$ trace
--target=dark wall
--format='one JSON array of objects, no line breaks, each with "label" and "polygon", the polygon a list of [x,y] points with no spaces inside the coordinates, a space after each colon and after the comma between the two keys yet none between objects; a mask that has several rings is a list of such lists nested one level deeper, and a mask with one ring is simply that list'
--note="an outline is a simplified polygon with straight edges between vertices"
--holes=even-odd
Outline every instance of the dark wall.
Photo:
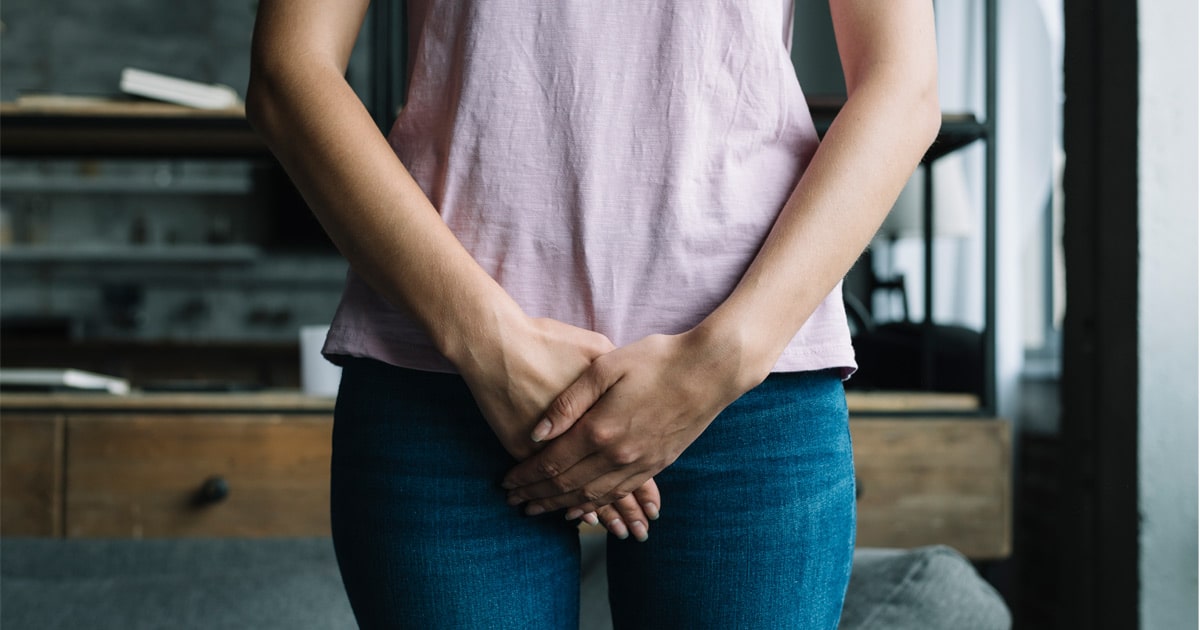
[{"label": "dark wall", "polygon": [[799,80],[806,94],[810,96],[844,96],[846,92],[833,30],[828,1],[798,1],[795,7],[795,20],[792,55]]},{"label": "dark wall", "polygon": [[[3,34],[0,38],[0,100],[10,101],[25,92],[50,92],[93,95],[117,95],[120,71],[128,66],[207,83],[220,83],[231,86],[244,96],[249,74],[249,50],[258,0],[5,0],[0,5]],[[349,65],[348,79],[362,97],[369,93],[370,77],[369,55],[370,37],[369,15]]]},{"label": "dark wall", "polygon": [[257,0],[189,0],[181,3],[155,0],[4,0],[0,7],[4,30],[0,42],[1,99],[12,100],[24,92],[62,92],[76,94],[116,94],[121,68],[131,66],[204,82],[225,83],[243,94],[248,77],[249,46]]}]

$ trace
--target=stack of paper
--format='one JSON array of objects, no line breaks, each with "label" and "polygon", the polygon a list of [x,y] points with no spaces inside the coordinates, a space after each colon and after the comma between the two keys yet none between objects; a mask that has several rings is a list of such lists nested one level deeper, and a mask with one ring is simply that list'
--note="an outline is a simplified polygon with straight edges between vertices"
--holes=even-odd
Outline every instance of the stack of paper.
[{"label": "stack of paper", "polygon": [[9,389],[68,389],[97,390],[120,395],[128,394],[131,386],[127,380],[105,375],[73,369],[37,368],[18,368],[16,369],[0,369],[0,388]]},{"label": "stack of paper", "polygon": [[238,106],[240,102],[237,92],[227,85],[201,83],[133,68],[126,68],[121,72],[120,89],[126,93],[181,105],[204,109],[223,109]]}]

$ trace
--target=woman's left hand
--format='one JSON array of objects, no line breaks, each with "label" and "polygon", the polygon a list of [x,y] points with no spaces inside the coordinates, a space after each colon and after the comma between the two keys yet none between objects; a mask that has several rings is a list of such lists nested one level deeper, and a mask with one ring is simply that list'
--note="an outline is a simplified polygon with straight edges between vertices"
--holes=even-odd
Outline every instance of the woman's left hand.
[{"label": "woman's left hand", "polygon": [[569,507],[568,518],[574,518],[624,497],[673,462],[700,435],[721,410],[767,375],[745,378],[745,365],[739,345],[695,329],[679,335],[652,335],[597,358],[578,380],[560,394],[534,432],[534,440],[551,440],[544,449],[512,469],[504,480],[511,506],[527,502],[526,512],[533,515]]}]

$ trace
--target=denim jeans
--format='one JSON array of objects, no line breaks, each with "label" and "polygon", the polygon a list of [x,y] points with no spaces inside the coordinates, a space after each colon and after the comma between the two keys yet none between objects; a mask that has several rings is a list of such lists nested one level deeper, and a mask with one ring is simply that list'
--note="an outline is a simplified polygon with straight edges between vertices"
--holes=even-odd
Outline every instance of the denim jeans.
[{"label": "denim jeans", "polygon": [[[577,528],[558,513],[529,517],[507,504],[499,482],[514,462],[488,428],[463,381],[458,376],[401,369],[366,359],[347,360],[335,412],[331,515],[335,547],[346,590],[361,628],[576,628],[579,611],[579,545]],[[836,628],[849,575],[854,537],[854,480],[845,398],[837,372],[776,373],[728,407],[675,463],[655,476],[662,493],[661,517],[651,524],[649,542],[608,538],[609,594],[615,628]]]}]

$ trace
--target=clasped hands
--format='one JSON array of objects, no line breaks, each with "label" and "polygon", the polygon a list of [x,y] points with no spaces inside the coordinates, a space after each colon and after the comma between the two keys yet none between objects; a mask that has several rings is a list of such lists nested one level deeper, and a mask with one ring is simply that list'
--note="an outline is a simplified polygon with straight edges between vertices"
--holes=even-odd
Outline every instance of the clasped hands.
[{"label": "clasped hands", "polygon": [[[510,505],[523,505],[530,516],[563,509],[567,519],[581,518],[593,524],[600,520],[619,538],[631,533],[639,540],[647,539],[649,520],[656,518],[662,500],[652,477],[672,463],[698,437],[721,410],[753,385],[736,379],[737,353],[696,330],[677,335],[652,335],[618,349],[602,335],[550,319],[527,319],[519,330],[511,331],[498,356],[477,356],[460,369],[485,417],[505,448],[521,461],[502,480]],[[531,427],[528,418],[539,418]]]}]

